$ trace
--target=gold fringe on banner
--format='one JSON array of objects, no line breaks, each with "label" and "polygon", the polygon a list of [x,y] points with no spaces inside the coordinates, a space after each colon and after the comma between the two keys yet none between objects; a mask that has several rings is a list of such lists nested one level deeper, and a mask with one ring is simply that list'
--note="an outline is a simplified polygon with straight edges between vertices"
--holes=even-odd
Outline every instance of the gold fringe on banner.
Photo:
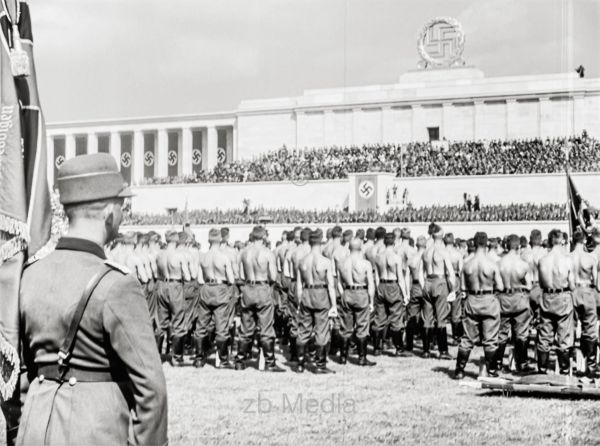
[{"label": "gold fringe on banner", "polygon": [[0,215],[0,231],[6,232],[10,235],[18,236],[26,242],[29,241],[29,229],[27,223],[17,220],[16,218],[1,214]]},{"label": "gold fringe on banner", "polygon": [[4,402],[11,398],[16,388],[17,383],[20,370],[20,366],[19,355],[17,351],[10,343],[0,331],[0,371],[1,375],[0,384],[0,396]]},{"label": "gold fringe on banner", "polygon": [[26,249],[27,243],[25,240],[18,236],[16,236],[0,245],[0,264],[9,259],[18,253]]}]

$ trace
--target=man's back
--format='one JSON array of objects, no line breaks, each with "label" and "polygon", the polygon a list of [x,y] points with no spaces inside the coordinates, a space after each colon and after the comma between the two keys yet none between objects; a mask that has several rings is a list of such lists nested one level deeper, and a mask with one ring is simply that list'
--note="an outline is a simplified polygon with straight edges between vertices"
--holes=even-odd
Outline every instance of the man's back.
[{"label": "man's back", "polygon": [[494,289],[494,284],[496,276],[498,272],[498,264],[487,255],[483,253],[475,254],[464,266],[463,271],[467,289],[473,291],[490,291]]},{"label": "man's back", "polygon": [[352,285],[367,285],[367,276],[372,264],[358,256],[349,255],[341,264],[339,270],[345,284]]},{"label": "man's back", "polygon": [[446,272],[446,265],[445,261],[448,260],[448,253],[446,249],[443,245],[434,243],[424,251],[422,259],[424,271],[426,275],[438,275],[443,276]]},{"label": "man's back", "polygon": [[571,258],[573,263],[573,267],[575,282],[577,284],[586,284],[584,285],[593,284],[594,269],[597,269],[598,262],[594,255],[586,252],[582,250],[577,250],[571,253]]},{"label": "man's back", "polygon": [[231,261],[227,255],[219,249],[210,249],[200,258],[200,265],[202,270],[202,274],[205,282],[216,281],[229,281],[228,269],[232,271]]},{"label": "man's back", "polygon": [[534,282],[539,282],[539,273],[538,268],[540,259],[547,254],[547,250],[540,246],[535,246],[530,249],[522,251],[521,257],[524,261],[528,263],[533,283]]},{"label": "man's back", "polygon": [[270,277],[270,268],[274,263],[275,259],[273,253],[267,248],[263,246],[252,245],[242,252],[240,261],[243,269],[245,279],[248,281],[268,281]]},{"label": "man's back", "polygon": [[569,278],[572,278],[572,261],[570,256],[565,255],[562,250],[554,249],[545,256],[539,261],[539,277],[542,288],[549,289],[561,289],[569,287]]},{"label": "man's back", "polygon": [[393,248],[390,248],[379,253],[375,259],[375,263],[380,280],[394,280],[398,279],[398,275],[401,274],[402,262],[400,258]]},{"label": "man's back", "polygon": [[525,286],[526,284],[526,276],[529,272],[529,265],[516,254],[515,252],[506,255],[500,260],[499,265],[500,274],[503,280],[504,287],[508,289],[513,289]]},{"label": "man's back", "polygon": [[303,257],[299,264],[299,269],[302,281],[304,285],[323,284],[327,283],[327,273],[331,267],[331,263],[327,258],[319,254],[314,253],[310,253]]}]

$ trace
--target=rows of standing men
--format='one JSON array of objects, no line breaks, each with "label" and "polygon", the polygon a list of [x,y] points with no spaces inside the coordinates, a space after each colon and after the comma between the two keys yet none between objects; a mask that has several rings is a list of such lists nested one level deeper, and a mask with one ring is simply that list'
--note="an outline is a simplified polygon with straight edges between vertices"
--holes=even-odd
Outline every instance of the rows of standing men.
[{"label": "rows of standing men", "polygon": [[[308,363],[314,373],[334,373],[327,366],[328,357],[335,357],[340,364],[347,364],[350,352],[356,352],[358,366],[375,366],[367,357],[368,343],[375,357],[390,346],[395,357],[414,351],[416,337],[421,340],[422,357],[429,358],[436,344],[438,359],[449,360],[448,340],[458,342],[455,377],[461,379],[474,345],[483,344],[486,372],[496,377],[504,359],[507,345],[512,344],[516,373],[532,373],[529,356],[530,341],[534,338],[538,372],[546,374],[553,345],[561,374],[570,373],[577,322],[580,326],[579,347],[586,360],[586,374],[596,377],[597,323],[600,300],[598,289],[598,263],[600,248],[587,252],[583,234],[575,233],[570,253],[566,235],[557,230],[551,231],[545,241],[536,229],[528,239],[511,234],[503,239],[490,239],[481,231],[469,240],[456,239],[432,223],[427,235],[413,239],[407,228],[387,232],[385,228],[352,231],[336,226],[325,232],[298,227],[285,232],[272,250],[265,227],[256,226],[245,243],[230,244],[228,228],[209,230],[208,251],[202,252],[191,231],[168,231],[164,239],[157,233],[121,235],[109,250],[109,257],[133,270],[144,287],[159,351],[169,353],[172,365],[185,365],[184,352],[191,351],[194,366],[203,368],[214,344],[216,348],[216,367],[244,370],[257,343],[266,371],[284,371],[275,361],[275,347],[287,345],[287,358],[297,372],[303,372]],[[600,246],[600,232],[594,231],[594,241]],[[453,333],[446,332],[449,322]]]}]

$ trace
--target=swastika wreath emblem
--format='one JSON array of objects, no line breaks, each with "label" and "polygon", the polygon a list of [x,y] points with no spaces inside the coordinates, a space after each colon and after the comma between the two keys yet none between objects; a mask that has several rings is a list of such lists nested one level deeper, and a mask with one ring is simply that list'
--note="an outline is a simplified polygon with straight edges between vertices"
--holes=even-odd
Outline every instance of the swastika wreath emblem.
[{"label": "swastika wreath emblem", "polygon": [[375,190],[375,187],[372,181],[366,180],[365,180],[361,182],[360,183],[358,187],[358,192],[361,197],[365,199],[369,199],[373,194]]},{"label": "swastika wreath emblem", "polygon": [[58,170],[62,165],[64,163],[65,159],[63,155],[56,156],[55,165]]},{"label": "swastika wreath emblem", "polygon": [[465,36],[462,26],[457,20],[450,17],[437,17],[428,21],[423,27],[421,31],[417,42],[418,52],[426,66],[441,66],[464,65],[462,54],[464,50]]},{"label": "swastika wreath emblem", "polygon": [[226,150],[223,148],[218,148],[217,155],[217,159],[219,163],[223,163],[227,161],[227,159]]},{"label": "swastika wreath emblem", "polygon": [[201,165],[202,161],[202,155],[200,150],[196,149],[194,149],[192,153],[192,163],[195,165]]},{"label": "swastika wreath emblem", "polygon": [[146,151],[144,155],[144,164],[149,167],[153,165],[154,163],[154,156],[153,152],[149,151]]}]

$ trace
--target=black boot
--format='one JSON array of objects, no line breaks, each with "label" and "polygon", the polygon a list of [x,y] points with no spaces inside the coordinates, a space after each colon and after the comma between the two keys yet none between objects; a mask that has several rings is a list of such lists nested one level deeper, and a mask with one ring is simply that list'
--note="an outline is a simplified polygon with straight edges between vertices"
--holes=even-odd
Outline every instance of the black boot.
[{"label": "black boot", "polygon": [[549,359],[549,352],[543,352],[539,350],[537,352],[537,359],[538,373],[543,374],[547,374],[548,365]]},{"label": "black boot", "polygon": [[372,334],[372,343],[374,352],[373,353],[374,356],[378,356],[381,355],[382,351],[382,347],[383,335],[382,331],[374,330]]},{"label": "black boot", "polygon": [[349,347],[349,343],[350,339],[346,338],[340,337],[340,363],[342,364],[346,364],[347,362]]},{"label": "black boot", "polygon": [[517,373],[522,374],[528,374],[534,372],[533,368],[529,366],[528,362],[527,345],[528,341],[525,339],[518,339],[515,340],[514,353],[515,366]]},{"label": "black boot", "polygon": [[297,347],[297,361],[298,363],[296,368],[296,372],[299,373],[303,373],[305,369],[305,358],[306,346],[301,344],[297,344],[296,349]]},{"label": "black boot", "polygon": [[235,344],[236,329],[236,325],[235,322],[230,326],[229,331],[229,335],[227,344],[230,349],[230,353],[233,357],[233,352]]},{"label": "black boot", "polygon": [[452,335],[456,343],[459,343],[461,338],[463,334],[463,329],[462,322],[453,322],[451,326],[452,326]]},{"label": "black boot", "polygon": [[367,359],[367,337],[357,339],[358,357],[359,357],[358,366],[372,366],[376,365],[376,362],[371,361]]},{"label": "black boot", "polygon": [[395,352],[394,356],[401,356],[404,352],[403,331],[404,330],[399,330],[397,331],[392,331],[391,334],[392,340],[395,348]]},{"label": "black boot", "polygon": [[265,360],[265,366],[264,371],[269,372],[285,372],[285,369],[281,368],[276,364],[275,353],[275,343],[274,339],[270,339],[261,341],[261,348],[262,348]]},{"label": "black boot", "polygon": [[251,352],[252,340],[240,340],[238,344],[238,350],[237,354],[235,358],[235,370],[243,370],[247,367],[245,361],[249,356]]},{"label": "black boot", "polygon": [[337,355],[339,349],[339,345],[340,339],[339,330],[336,328],[332,328],[331,333],[331,337],[329,347],[329,355],[333,356]]},{"label": "black boot", "polygon": [[500,343],[497,350],[496,351],[496,358],[495,360],[498,367],[502,372],[503,368],[503,361],[507,344],[505,343]]},{"label": "black boot", "polygon": [[492,350],[488,351],[484,351],[485,362],[487,373],[489,377],[498,377],[497,360],[497,350]]},{"label": "black boot", "polygon": [[457,357],[456,367],[455,371],[454,378],[458,380],[464,379],[465,376],[464,371],[469,359],[470,354],[470,350],[465,350],[459,347]]},{"label": "black boot", "polygon": [[297,362],[298,360],[297,345],[297,338],[295,337],[290,337],[289,340],[289,353],[290,355],[289,362]]},{"label": "black boot", "polygon": [[423,358],[430,358],[431,356],[430,350],[431,342],[431,341],[433,337],[433,327],[424,327],[423,330]]},{"label": "black boot", "polygon": [[231,369],[235,368],[229,359],[229,353],[228,340],[217,340],[216,342],[217,352],[220,362],[218,369]]},{"label": "black boot", "polygon": [[407,321],[406,332],[406,350],[411,352],[412,350],[413,352],[414,344],[414,340],[415,330],[416,324],[414,318],[412,318]]},{"label": "black boot", "polygon": [[178,336],[173,338],[172,344],[173,348],[173,357],[171,363],[173,367],[179,367],[184,365],[183,352],[184,354],[184,337]]},{"label": "black boot", "polygon": [[453,358],[449,355],[448,348],[448,339],[447,330],[446,326],[437,328],[437,340],[439,355],[438,359],[443,360],[450,360]]},{"label": "black boot", "polygon": [[582,354],[584,355],[586,364],[586,376],[592,379],[597,378],[597,342],[585,339],[580,340]]},{"label": "black boot", "polygon": [[559,373],[562,375],[569,375],[571,368],[570,358],[570,354],[569,350],[556,350],[557,359],[559,364]]},{"label": "black boot", "polygon": [[315,374],[327,374],[334,373],[336,372],[328,368],[327,367],[327,346],[316,346],[316,367],[314,371]]},{"label": "black boot", "polygon": [[194,337],[193,341],[195,346],[195,357],[193,362],[193,366],[197,368],[203,368],[206,363],[206,337]]}]

